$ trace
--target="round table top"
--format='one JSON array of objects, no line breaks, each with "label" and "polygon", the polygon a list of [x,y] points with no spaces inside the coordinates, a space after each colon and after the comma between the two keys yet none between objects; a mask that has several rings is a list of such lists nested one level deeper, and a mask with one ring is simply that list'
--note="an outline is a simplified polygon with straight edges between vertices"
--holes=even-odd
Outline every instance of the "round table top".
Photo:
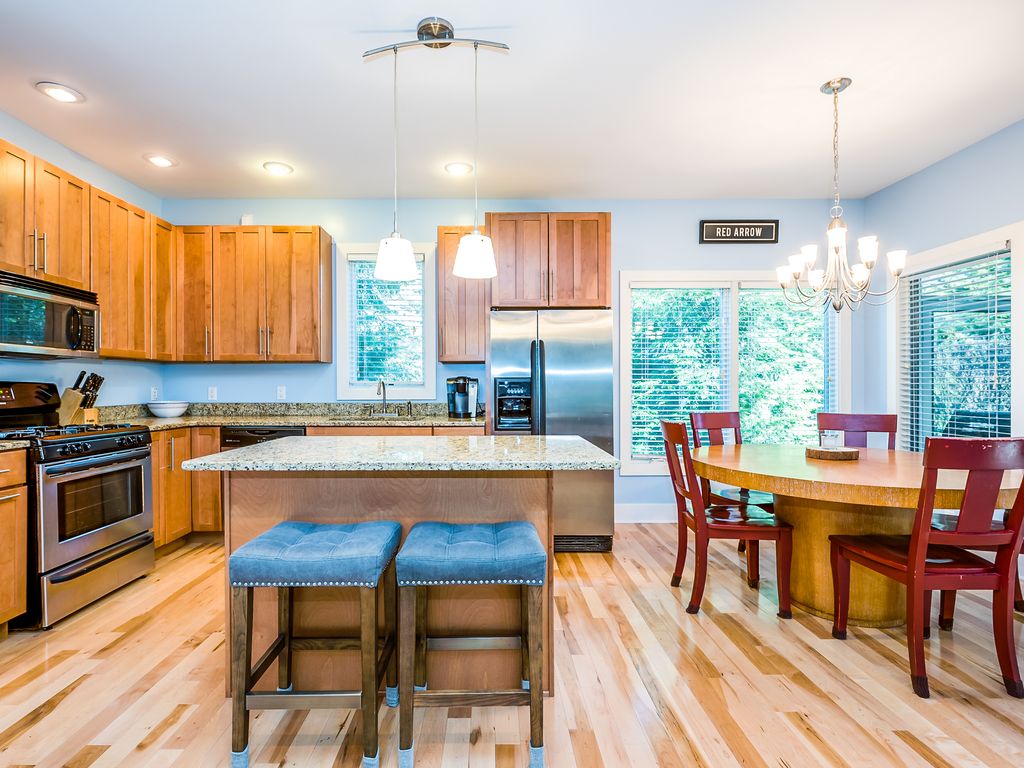
[{"label": "round table top", "polygon": [[[744,444],[701,447],[693,451],[693,462],[697,474],[715,482],[786,496],[825,501],[883,507],[915,508],[923,475],[922,453],[868,448],[861,448],[859,460],[837,461],[807,459],[803,445]],[[940,471],[935,506],[940,509],[957,509],[961,501],[966,472]],[[1000,507],[1011,507],[1022,482],[1022,472],[1005,472],[999,499]]]}]

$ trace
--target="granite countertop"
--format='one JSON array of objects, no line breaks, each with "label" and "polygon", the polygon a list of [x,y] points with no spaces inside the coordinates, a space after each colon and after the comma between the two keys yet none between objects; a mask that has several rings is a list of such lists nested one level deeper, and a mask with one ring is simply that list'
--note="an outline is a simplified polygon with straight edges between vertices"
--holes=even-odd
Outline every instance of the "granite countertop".
[{"label": "granite countertop", "polygon": [[185,461],[181,467],[186,470],[232,471],[333,472],[358,471],[486,471],[608,470],[617,468],[620,462],[616,458],[578,436],[357,436],[343,437],[311,436],[303,437],[293,436]]},{"label": "granite countertop", "polygon": [[0,442],[0,452],[3,452],[21,449],[25,449],[30,447],[30,442],[23,440],[5,440]]},{"label": "granite countertop", "polygon": [[130,418],[131,423],[148,427],[152,432],[187,427],[216,426],[279,426],[386,427],[484,427],[487,421],[484,417],[469,419],[450,419],[446,416],[424,415],[411,418],[366,418],[325,415],[190,415],[170,418],[142,417]]}]

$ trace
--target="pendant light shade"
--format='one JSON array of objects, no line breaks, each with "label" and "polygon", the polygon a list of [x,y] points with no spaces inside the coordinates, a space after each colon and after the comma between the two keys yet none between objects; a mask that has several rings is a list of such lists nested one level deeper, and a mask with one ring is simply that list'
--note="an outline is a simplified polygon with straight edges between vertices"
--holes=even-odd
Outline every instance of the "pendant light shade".
[{"label": "pendant light shade", "polygon": [[497,276],[496,262],[491,239],[475,230],[472,234],[464,235],[460,238],[452,273],[457,277],[471,279],[489,279]]},{"label": "pendant light shade", "polygon": [[394,232],[391,236],[380,240],[374,272],[374,277],[379,280],[396,281],[409,281],[417,279],[418,273],[412,244],[408,239],[402,238],[398,232]]}]

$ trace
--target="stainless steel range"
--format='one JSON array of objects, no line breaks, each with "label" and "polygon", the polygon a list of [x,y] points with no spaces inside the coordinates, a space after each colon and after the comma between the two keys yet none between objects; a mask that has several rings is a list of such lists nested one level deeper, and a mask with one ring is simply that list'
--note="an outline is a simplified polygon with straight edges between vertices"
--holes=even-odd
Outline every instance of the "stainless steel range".
[{"label": "stainless steel range", "polygon": [[29,440],[30,500],[29,571],[29,611],[25,618],[14,623],[19,626],[48,627],[73,612],[150,571],[154,563],[151,469],[151,438],[147,428],[125,424],[59,426],[56,422],[60,400],[55,384],[0,381],[0,438]]}]

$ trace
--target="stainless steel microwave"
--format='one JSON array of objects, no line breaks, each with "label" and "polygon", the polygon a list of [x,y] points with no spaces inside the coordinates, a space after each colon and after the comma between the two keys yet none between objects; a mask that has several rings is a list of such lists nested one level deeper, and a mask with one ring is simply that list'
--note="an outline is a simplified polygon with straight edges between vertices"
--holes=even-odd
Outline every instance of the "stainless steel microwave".
[{"label": "stainless steel microwave", "polygon": [[0,356],[13,357],[29,356],[54,358],[63,357],[97,357],[100,334],[100,311],[95,293],[52,283],[0,270]]}]

